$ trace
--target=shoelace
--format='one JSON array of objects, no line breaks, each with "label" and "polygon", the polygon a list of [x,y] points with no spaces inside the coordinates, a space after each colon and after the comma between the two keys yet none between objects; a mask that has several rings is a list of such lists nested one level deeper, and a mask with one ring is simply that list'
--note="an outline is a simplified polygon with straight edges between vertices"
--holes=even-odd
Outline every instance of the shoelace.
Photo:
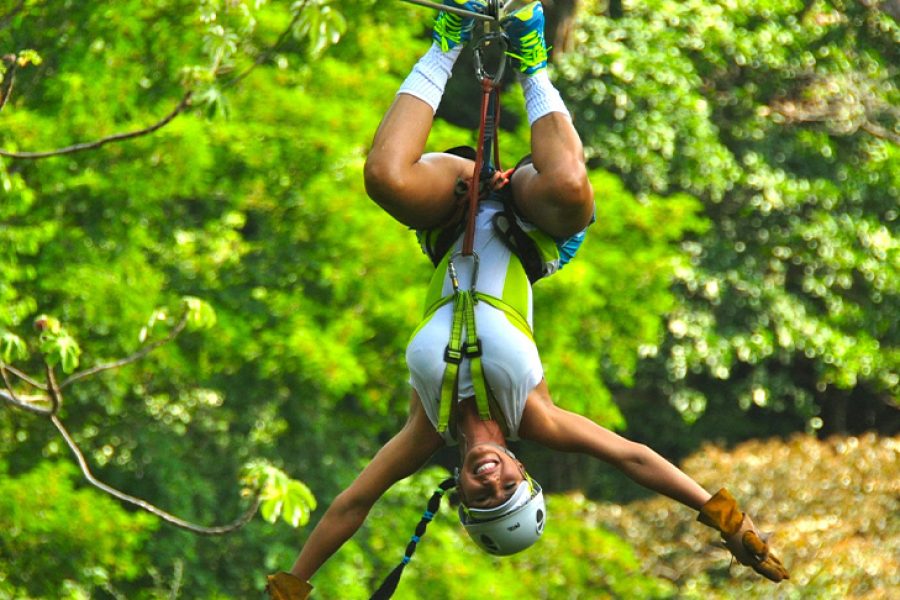
[{"label": "shoelace", "polygon": [[434,31],[440,36],[441,49],[445,52],[449,50],[447,39],[457,44],[461,44],[462,26],[462,17],[448,12],[441,12],[434,27]]},{"label": "shoelace", "polygon": [[546,47],[541,41],[541,37],[537,31],[531,31],[520,39],[520,46],[519,50],[521,54],[517,54],[512,51],[506,53],[517,59],[526,66],[533,66],[547,60],[548,56]]}]

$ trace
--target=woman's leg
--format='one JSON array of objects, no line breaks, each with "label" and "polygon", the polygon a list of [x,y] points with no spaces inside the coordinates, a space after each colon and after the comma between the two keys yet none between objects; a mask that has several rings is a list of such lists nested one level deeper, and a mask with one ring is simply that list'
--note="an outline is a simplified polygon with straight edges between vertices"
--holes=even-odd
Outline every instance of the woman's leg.
[{"label": "woman's leg", "polygon": [[[456,202],[455,189],[457,178],[468,178],[473,170],[472,162],[459,157],[440,153],[424,154],[427,139],[447,82],[463,46],[469,38],[475,21],[441,10],[435,22],[432,45],[411,71],[378,129],[365,168],[366,189],[371,198],[400,222],[418,229],[430,228],[445,222],[454,211]],[[486,3],[480,0],[444,0],[444,4],[482,13]]]},{"label": "woman's leg", "polygon": [[516,57],[531,130],[532,164],[518,169],[512,180],[514,197],[517,207],[531,222],[554,237],[566,238],[582,230],[590,223],[594,211],[593,192],[587,177],[582,144],[563,100],[549,79],[547,72],[547,51],[544,36],[544,17],[541,2],[532,2],[517,12],[506,25],[511,54]]},{"label": "woman's leg", "polygon": [[550,112],[535,121],[532,126],[532,164],[517,169],[512,182],[516,206],[526,218],[547,233],[558,238],[568,237],[582,230],[589,225],[594,213],[593,190],[588,179],[581,142],[568,115],[561,112]]},{"label": "woman's leg", "polygon": [[434,116],[434,109],[424,100],[401,90],[383,119],[376,133],[365,167],[365,184],[369,196],[397,220],[410,227],[424,229],[442,224],[454,210],[456,199],[454,191],[458,179],[471,177],[473,162],[444,152],[423,154]]}]

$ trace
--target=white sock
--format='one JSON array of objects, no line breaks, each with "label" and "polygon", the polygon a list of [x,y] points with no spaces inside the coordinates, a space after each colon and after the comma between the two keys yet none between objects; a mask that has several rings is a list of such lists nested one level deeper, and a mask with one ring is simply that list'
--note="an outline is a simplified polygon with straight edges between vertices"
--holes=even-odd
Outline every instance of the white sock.
[{"label": "white sock", "polygon": [[531,76],[520,79],[524,95],[529,124],[531,125],[540,118],[552,112],[564,113],[571,120],[571,116],[558,91],[553,85],[545,68]]},{"label": "white sock", "polygon": [[446,85],[452,73],[452,69],[462,49],[460,44],[446,52],[442,52],[437,42],[434,42],[426,53],[416,64],[397,92],[412,95],[422,100],[428,104],[436,111],[443,95]]}]

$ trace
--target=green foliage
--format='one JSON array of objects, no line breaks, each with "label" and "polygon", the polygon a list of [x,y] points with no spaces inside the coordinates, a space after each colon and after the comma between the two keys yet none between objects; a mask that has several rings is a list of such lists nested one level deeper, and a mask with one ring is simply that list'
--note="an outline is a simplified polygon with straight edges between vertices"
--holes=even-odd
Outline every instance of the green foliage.
[{"label": "green foliage", "polygon": [[342,13],[334,9],[329,0],[312,0],[312,4],[317,10],[303,10],[295,26],[294,32],[296,37],[310,40],[308,53],[311,59],[319,58],[329,46],[338,43],[347,28],[347,22]]},{"label": "green foliage", "polygon": [[900,439],[867,435],[860,437],[835,437],[821,442],[810,436],[798,435],[786,441],[764,440],[747,442],[730,451],[709,444],[685,461],[682,468],[711,491],[725,485],[762,531],[775,531],[770,542],[791,573],[791,579],[781,584],[775,593],[772,585],[744,566],[731,567],[728,553],[713,546],[714,532],[693,522],[692,512],[665,499],[644,500],[621,507],[612,505],[599,508],[597,520],[625,538],[634,547],[648,573],[676,578],[679,598],[771,598],[773,593],[786,598],[888,598],[900,583],[900,525],[897,521]]},{"label": "green foliage", "polygon": [[558,84],[574,109],[592,164],[615,171],[637,194],[686,192],[702,200],[711,228],[682,245],[691,262],[676,270],[678,301],[667,313],[669,335],[644,376],[666,378],[655,386],[690,423],[710,406],[739,405],[798,415],[813,429],[823,427],[826,405],[847,402],[848,389],[868,413],[878,414],[880,402],[865,399],[879,397],[895,405],[898,400],[897,310],[900,256],[896,234],[898,173],[896,70],[898,23],[878,7],[856,2],[721,2],[657,0],[627,3],[620,19],[600,14],[601,3],[592,3],[573,34],[578,50],[561,57]]},{"label": "green foliage", "polygon": [[[80,356],[70,342],[46,348],[63,367],[102,365],[160,339],[187,307],[192,332],[137,363],[67,386],[62,416],[102,480],[200,522],[219,522],[242,508],[234,488],[243,466],[257,458],[254,490],[268,487],[266,513],[279,527],[260,520],[226,539],[207,540],[165,527],[142,541],[133,561],[146,575],[105,566],[111,590],[126,598],[171,597],[177,588],[202,597],[254,597],[264,570],[284,570],[298,551],[298,532],[282,524],[316,519],[311,493],[287,479],[299,476],[320,499],[332,498],[403,421],[409,393],[402,349],[419,316],[429,267],[412,236],[364,196],[361,167],[373,133],[404,76],[426,46],[431,12],[402,2],[158,0],[112,4],[26,1],[19,12],[0,15],[0,47],[19,56],[14,91],[0,114],[0,149],[44,150],[146,127],[170,112],[188,88],[194,103],[154,134],[40,161],[0,159],[0,357],[37,374],[39,357],[21,352],[38,314],[54,315],[82,345]],[[536,331],[554,399],[611,427],[629,426],[649,443],[686,450],[703,437],[731,439],[807,427],[891,427],[897,380],[897,148],[889,140],[895,126],[896,25],[880,8],[857,2],[653,2],[624,4],[622,19],[607,19],[593,2],[575,30],[575,49],[557,57],[556,75],[586,143],[598,205],[597,219],[576,261],[535,289]],[[464,544],[448,510],[433,524],[400,588],[410,598],[422,589],[464,598],[463,577],[490,593],[566,597],[589,588],[612,597],[667,597],[683,590],[642,571],[620,539],[594,524],[598,509],[578,496],[554,496],[544,552],[493,562]],[[398,560],[431,490],[430,472],[390,492],[365,528],[316,578],[321,597],[365,597]],[[66,446],[34,418],[0,410],[0,456],[14,474],[60,459]],[[600,491],[607,480],[596,464],[556,455],[534,465],[559,486]],[[428,143],[435,150],[473,141],[474,132],[439,120]],[[92,593],[92,575],[47,581],[49,597]],[[527,126],[502,133],[503,160],[510,163],[529,150]],[[518,85],[504,93],[505,124],[523,113]],[[130,543],[130,537],[105,528],[96,546]],[[62,560],[31,546],[17,561]],[[699,590],[718,584],[716,569],[695,579]],[[633,489],[618,481],[602,493],[618,499]],[[454,110],[471,118],[477,103],[460,100]],[[469,80],[462,60],[453,84]]]},{"label": "green foliage", "polygon": [[187,313],[187,325],[190,330],[208,329],[212,328],[216,322],[216,315],[214,310],[210,304],[196,297],[188,296],[183,299]]},{"label": "green foliage", "polygon": [[44,315],[39,315],[35,321],[35,325],[40,331],[38,348],[50,367],[60,365],[64,373],[71,373],[78,367],[81,350],[77,342],[60,323],[58,319]]},{"label": "green foliage", "polygon": [[241,480],[245,488],[241,495],[260,494],[261,501],[260,510],[262,517],[273,524],[280,517],[294,528],[308,524],[310,514],[316,507],[316,501],[308,487],[300,481],[290,479],[283,471],[264,462],[255,461],[244,466]]},{"label": "green foliage", "polygon": [[18,336],[7,331],[2,331],[0,334],[0,360],[5,363],[9,364],[16,360],[23,360],[28,357],[27,347],[24,341]]},{"label": "green foliage", "polygon": [[537,339],[555,401],[613,429],[625,424],[606,385],[632,385],[637,364],[642,352],[651,352],[663,339],[664,323],[660,316],[673,310],[677,301],[670,288],[677,272],[688,267],[687,259],[677,246],[684,236],[704,232],[709,225],[698,214],[700,206],[696,200],[683,194],[665,198],[653,196],[640,200],[626,191],[614,176],[598,171],[590,176],[597,200],[597,222],[591,226],[585,243],[574,261],[564,267],[562,273],[536,285],[535,318]]},{"label": "green foliage", "polygon": [[93,489],[77,489],[72,481],[77,479],[76,470],[68,464],[47,461],[22,475],[12,476],[4,472],[0,478],[0,526],[4,533],[0,540],[0,596],[21,598],[26,597],[68,598],[81,596],[70,595],[63,590],[77,588],[88,594],[93,590],[108,589],[111,582],[136,580],[151,561],[144,551],[147,539],[159,525],[155,519],[144,513],[130,514],[108,497]]}]

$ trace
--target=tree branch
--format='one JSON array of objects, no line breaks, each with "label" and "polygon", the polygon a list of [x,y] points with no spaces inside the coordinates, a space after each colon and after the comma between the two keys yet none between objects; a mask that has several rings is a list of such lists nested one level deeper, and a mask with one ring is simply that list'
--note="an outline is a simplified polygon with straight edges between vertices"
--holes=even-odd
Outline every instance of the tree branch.
[{"label": "tree branch", "polygon": [[256,58],[253,64],[242,72],[223,84],[223,87],[229,87],[235,85],[244,79],[256,68],[268,60],[271,56],[282,44],[290,33],[302,14],[306,6],[308,0],[304,0],[298,7],[289,24],[282,32],[276,40],[274,44]]},{"label": "tree branch", "polygon": [[[156,123],[146,128],[135,131],[111,135],[91,142],[80,143],[53,150],[34,152],[16,152],[0,149],[0,157],[23,160],[34,160],[64,155],[98,148],[110,143],[122,141],[150,134],[162,128],[170,122],[190,105],[193,90],[187,92],[172,112]],[[232,79],[224,83],[224,87],[229,87],[237,84],[249,75],[254,69],[267,60],[280,47],[299,19],[309,0],[304,0],[298,7],[286,29],[279,36],[274,44],[257,58],[252,65]],[[0,88],[0,111],[11,94],[15,66],[14,65],[7,85],[4,81],[4,89]],[[18,12],[24,5],[24,0],[20,0],[20,4],[0,22],[0,28]],[[215,72],[218,67],[212,67]]]},{"label": "tree branch", "polygon": [[862,124],[860,128],[876,138],[888,140],[900,146],[900,135],[899,135],[880,125],[867,120],[867,121]]},{"label": "tree branch", "polygon": [[0,372],[6,389],[0,389],[0,398],[18,408],[44,416],[52,415],[52,409],[35,406],[32,402],[46,402],[50,399],[45,396],[20,396],[14,391],[9,378],[9,367],[0,361]]},{"label": "tree branch", "polygon": [[118,368],[137,361],[144,357],[154,350],[161,346],[174,340],[185,328],[188,320],[188,311],[185,311],[181,318],[165,337],[154,341],[148,344],[133,354],[124,358],[115,361],[94,366],[94,367],[75,373],[64,380],[59,386],[60,389],[64,388],[79,380],[104,371]]},{"label": "tree branch", "polygon": [[[190,312],[187,309],[165,337],[148,344],[132,355],[120,360],[100,365],[72,375],[60,384],[57,380],[54,367],[45,358],[44,362],[47,384],[41,384],[0,361],[0,376],[4,385],[0,389],[0,399],[17,408],[49,418],[72,452],[86,480],[95,488],[121,501],[137,507],[176,527],[201,535],[223,535],[239,529],[255,515],[261,502],[259,490],[255,493],[251,506],[235,520],[227,525],[207,527],[177,517],[140,498],[125,493],[97,479],[92,472],[83,453],[58,416],[63,400],[62,388],[78,380],[105,370],[116,368],[139,360],[158,347],[171,341],[185,329]],[[15,375],[35,387],[48,391],[48,395],[32,396],[21,396],[14,391],[10,375]],[[50,403],[49,407],[35,406],[35,402]]]},{"label": "tree branch", "polygon": [[135,131],[111,135],[92,142],[80,143],[54,150],[37,152],[13,152],[0,149],[0,156],[15,159],[24,159],[31,160],[63,155],[99,148],[109,143],[122,141],[150,134],[162,128],[170,122],[191,104],[192,91],[187,91],[174,109],[167,115],[159,121],[148,127]]},{"label": "tree branch", "polygon": [[11,373],[31,386],[44,391],[48,390],[47,386],[30,377],[26,374],[11,365],[3,364],[3,368],[9,373]]},{"label": "tree branch", "polygon": [[8,71],[4,74],[4,78],[0,87],[0,112],[4,108],[8,100],[12,93],[17,65],[15,55],[7,55],[0,58],[3,62],[8,64]]},{"label": "tree branch", "polygon": [[47,376],[49,396],[51,404],[50,414],[53,416],[57,414],[63,402],[61,391],[58,385],[53,367],[45,360],[45,371]]},{"label": "tree branch", "polygon": [[258,509],[261,500],[258,492],[254,497],[251,506],[234,521],[226,525],[209,527],[201,526],[177,517],[142,499],[124,493],[98,480],[93,474],[82,452],[70,434],[56,415],[49,415],[51,420],[75,457],[84,476],[91,485],[103,492],[152,514],[177,527],[197,534],[210,536],[227,534],[238,529],[247,523],[254,515]]}]

